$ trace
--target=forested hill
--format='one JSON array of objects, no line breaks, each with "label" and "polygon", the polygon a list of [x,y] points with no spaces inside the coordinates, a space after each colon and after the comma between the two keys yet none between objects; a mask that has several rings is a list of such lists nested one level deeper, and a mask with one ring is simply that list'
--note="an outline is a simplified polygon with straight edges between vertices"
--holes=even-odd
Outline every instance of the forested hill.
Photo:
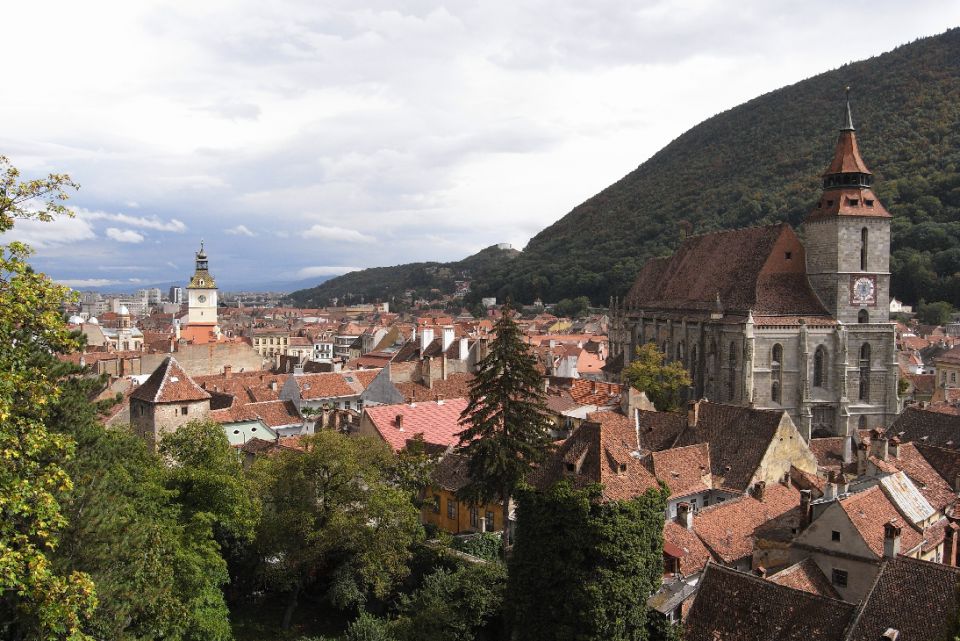
[{"label": "forested hill", "polygon": [[[628,175],[585,202],[533,238],[520,256],[505,265],[495,263],[473,277],[473,297],[492,295],[528,302],[539,296],[547,302],[585,294],[601,305],[612,295],[622,295],[646,259],[670,253],[679,242],[682,228],[698,233],[786,220],[797,227],[819,194],[819,176],[829,164],[843,112],[844,86],[852,86],[854,118],[862,155],[876,177],[876,193],[894,215],[892,257],[894,295],[909,303],[925,300],[948,300],[960,306],[960,28],[937,36],[920,40],[868,60],[849,64],[757,98],[707,120],[684,133]],[[409,266],[384,270],[383,278]]]},{"label": "forested hill", "polygon": [[340,304],[352,304],[360,302],[391,301],[394,297],[401,298],[406,290],[415,290],[416,296],[429,298],[430,291],[435,289],[447,294],[453,293],[456,280],[471,280],[491,272],[495,266],[509,263],[521,253],[514,249],[502,249],[494,245],[460,261],[449,263],[426,262],[367,269],[349,273],[329,280],[315,287],[294,292],[287,297],[292,301],[304,307],[325,306],[335,297]]}]

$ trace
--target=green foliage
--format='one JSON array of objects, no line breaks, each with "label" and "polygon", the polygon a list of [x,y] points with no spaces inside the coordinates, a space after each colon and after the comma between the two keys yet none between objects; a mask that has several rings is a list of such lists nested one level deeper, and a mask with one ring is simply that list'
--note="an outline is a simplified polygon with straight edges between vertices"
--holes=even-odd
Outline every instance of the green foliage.
[{"label": "green foliage", "polygon": [[[227,611],[220,588],[228,582],[226,566],[214,537],[214,512],[200,503],[200,493],[183,492],[184,469],[167,468],[158,457],[148,451],[144,441],[126,430],[107,430],[97,422],[97,407],[86,400],[100,390],[98,379],[71,377],[66,383],[51,416],[51,427],[76,440],[76,456],[67,467],[76,484],[62,504],[70,525],[64,530],[62,544],[54,556],[55,566],[64,570],[81,570],[94,578],[100,600],[88,630],[94,638],[122,641],[162,638],[174,641],[227,641],[232,638]],[[195,470],[196,478],[203,478],[202,472]]]},{"label": "green foliage", "polygon": [[[67,524],[57,499],[73,485],[64,467],[72,453],[73,442],[64,435],[51,432],[48,427],[50,408],[61,393],[61,382],[48,371],[54,361],[52,354],[70,352],[80,344],[78,338],[70,334],[60,315],[60,303],[69,297],[67,289],[56,285],[44,275],[34,272],[27,262],[30,251],[23,243],[0,244],[0,438],[0,634],[3,638],[56,639],[87,639],[81,631],[96,605],[94,587],[88,576],[78,572],[60,573],[50,562],[50,553],[58,547],[61,529]],[[17,219],[51,220],[55,215],[69,214],[62,202],[68,198],[64,189],[77,187],[66,175],[51,175],[44,179],[21,181],[17,170],[0,155],[0,233],[11,229]]]},{"label": "green foliage", "polygon": [[454,539],[453,548],[479,558],[491,561],[499,561],[502,544],[502,536],[497,533],[486,532],[461,538]]},{"label": "green foliage", "polygon": [[949,323],[955,311],[954,307],[949,302],[942,301],[927,303],[921,303],[917,310],[917,319],[922,323],[930,325],[941,325]]},{"label": "green foliage", "polygon": [[245,477],[239,458],[230,445],[222,426],[212,421],[192,421],[163,437],[159,449],[160,455],[173,462],[167,475],[167,487],[174,490],[185,517],[189,520],[202,513],[206,513],[213,517],[218,538],[225,540],[251,540],[259,517],[259,506]]},{"label": "green foliage", "polygon": [[680,362],[664,363],[665,356],[654,343],[647,343],[637,347],[635,357],[622,373],[623,383],[644,392],[658,411],[677,411],[680,407],[683,390],[691,385],[691,378]]},{"label": "green foliage", "polygon": [[452,571],[441,568],[426,576],[420,588],[411,594],[402,596],[398,608],[400,615],[393,625],[394,633],[398,641],[471,641],[476,638],[479,631],[496,624],[500,617],[506,582],[506,571],[501,563],[483,563],[479,564],[465,564]]},{"label": "green foliage", "polygon": [[404,291],[415,290],[415,297],[434,298],[430,294],[433,289],[443,294],[454,294],[456,280],[470,280],[491,272],[495,268],[507,264],[521,252],[512,249],[506,250],[491,246],[463,260],[445,264],[430,262],[367,269],[349,273],[326,281],[316,287],[291,293],[288,299],[301,306],[319,306],[329,304],[333,298],[337,298],[339,304],[350,304],[362,302],[389,301],[393,305],[401,303]]},{"label": "green foliage", "polygon": [[670,623],[664,616],[657,612],[653,612],[648,615],[648,622],[647,626],[649,641],[683,641],[682,625]]},{"label": "green foliage", "polygon": [[[509,500],[514,490],[524,479],[533,466],[544,459],[549,446],[548,429],[551,424],[547,417],[540,373],[536,369],[534,358],[522,341],[519,326],[512,320],[512,311],[507,308],[494,325],[495,339],[490,342],[488,355],[478,363],[478,369],[471,386],[468,404],[460,418],[465,428],[459,435],[460,450],[467,456],[469,481],[458,494],[461,499],[474,504],[482,504],[500,500],[503,510],[503,524],[507,523]],[[507,537],[503,537],[504,548],[508,543]]]},{"label": "green foliage", "polygon": [[254,544],[262,562],[262,574],[267,584],[275,590],[289,592],[290,600],[283,626],[288,627],[301,590],[314,583],[322,583],[330,600],[339,608],[361,604],[368,592],[379,598],[385,597],[397,580],[406,575],[411,545],[423,536],[418,512],[406,492],[394,485],[388,475],[393,454],[382,442],[324,431],[303,439],[305,452],[283,451],[257,460],[251,470],[252,483],[259,493],[264,508]]},{"label": "green foliage", "polygon": [[[934,256],[960,244],[960,49],[960,28],[922,39],[871,59],[842,66],[746,102],[694,126],[620,180],[584,202],[534,237],[518,258],[473,274],[469,305],[484,295],[527,302],[588,296],[594,303],[605,304],[610,295],[624,295],[647,259],[665,255],[677,248],[686,227],[695,234],[786,221],[796,227],[813,207],[820,192],[819,177],[830,161],[843,110],[843,87],[852,85],[858,140],[867,165],[877,172],[877,195],[893,216],[892,294],[909,304],[943,298],[960,308],[960,278],[951,258],[933,262]],[[358,272],[329,282],[331,289],[361,291],[347,284],[364,280],[390,282],[411,265]],[[386,286],[377,292],[384,299],[399,292]]]},{"label": "green foliage", "polygon": [[396,641],[395,637],[389,632],[388,622],[383,619],[373,616],[366,612],[361,612],[358,618],[350,623],[343,638],[343,641]]},{"label": "green foliage", "polygon": [[509,576],[506,602],[511,605],[515,636],[526,641],[612,641],[648,639],[646,600],[659,586],[662,574],[662,532],[667,495],[666,489],[652,490],[629,501],[601,502],[599,485],[576,491],[566,482],[562,482],[542,493],[527,487],[518,493],[518,519],[515,545],[509,563]]},{"label": "green foliage", "polygon": [[428,486],[437,463],[437,458],[428,453],[423,435],[418,433],[408,442],[407,446],[396,455],[392,461],[389,469],[393,482],[401,489],[408,493],[412,503],[419,509],[423,505],[422,491]]},{"label": "green foliage", "polygon": [[574,299],[566,298],[560,300],[553,308],[553,312],[557,317],[577,318],[584,314],[590,305],[590,299],[586,296],[579,296]]},{"label": "green foliage", "polygon": [[898,378],[898,396],[902,397],[906,395],[907,392],[910,388],[911,383],[910,383],[909,379],[901,377],[902,378]]}]

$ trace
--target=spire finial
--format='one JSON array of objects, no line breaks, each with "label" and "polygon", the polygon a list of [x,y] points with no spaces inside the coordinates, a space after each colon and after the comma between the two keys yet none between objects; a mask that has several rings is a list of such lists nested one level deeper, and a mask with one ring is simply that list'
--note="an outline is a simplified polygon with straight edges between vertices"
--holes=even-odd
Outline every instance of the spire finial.
[{"label": "spire finial", "polygon": [[204,241],[205,240],[201,239],[200,246],[200,251],[203,252],[204,250]]},{"label": "spire finial", "polygon": [[854,128],[852,120],[852,112],[850,102],[850,93],[851,89],[848,85],[845,90],[846,94],[846,123],[844,129],[846,131],[854,131]]}]

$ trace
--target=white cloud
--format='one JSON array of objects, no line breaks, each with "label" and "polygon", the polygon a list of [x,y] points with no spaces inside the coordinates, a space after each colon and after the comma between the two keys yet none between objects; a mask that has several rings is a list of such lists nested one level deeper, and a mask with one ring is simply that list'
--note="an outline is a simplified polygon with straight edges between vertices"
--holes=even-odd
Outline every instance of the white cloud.
[{"label": "white cloud", "polygon": [[109,238],[122,243],[141,243],[144,239],[143,235],[133,230],[110,227],[106,231],[106,236]]},{"label": "white cloud", "polygon": [[241,224],[226,230],[226,233],[232,235],[241,235],[251,237],[257,235],[244,225]]},{"label": "white cloud", "polygon": [[74,217],[62,217],[49,222],[42,222],[34,219],[18,220],[12,230],[0,236],[0,240],[4,241],[17,240],[25,243],[36,249],[45,249],[94,239],[96,235],[91,225],[85,220]]},{"label": "white cloud", "polygon": [[297,273],[297,277],[303,279],[324,276],[335,276],[362,269],[359,267],[337,266],[311,266],[300,269]]},{"label": "white cloud", "polygon": [[91,211],[80,208],[74,208],[78,217],[88,220],[106,220],[120,223],[132,226],[166,232],[176,232],[178,233],[186,231],[186,226],[182,221],[175,219],[164,221],[155,216],[147,217],[141,217],[131,216],[121,213],[111,213],[100,211]]},{"label": "white cloud", "polygon": [[127,281],[122,280],[90,278],[92,279],[55,279],[56,282],[62,285],[73,288],[77,288],[100,287],[117,285],[126,283]]},{"label": "white cloud", "polygon": [[315,224],[301,235],[306,238],[316,238],[334,241],[352,243],[370,243],[375,242],[376,238],[353,229],[321,224]]}]

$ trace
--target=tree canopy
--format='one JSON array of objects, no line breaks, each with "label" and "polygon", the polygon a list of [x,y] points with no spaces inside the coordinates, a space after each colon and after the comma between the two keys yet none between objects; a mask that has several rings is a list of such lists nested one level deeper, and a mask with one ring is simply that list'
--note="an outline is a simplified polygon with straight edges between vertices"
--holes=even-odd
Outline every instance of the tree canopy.
[{"label": "tree canopy", "polygon": [[637,347],[635,357],[623,371],[622,375],[623,383],[644,392],[658,411],[675,411],[679,409],[682,399],[682,394],[691,384],[691,378],[680,362],[665,363],[665,356],[654,343],[647,343]]}]

